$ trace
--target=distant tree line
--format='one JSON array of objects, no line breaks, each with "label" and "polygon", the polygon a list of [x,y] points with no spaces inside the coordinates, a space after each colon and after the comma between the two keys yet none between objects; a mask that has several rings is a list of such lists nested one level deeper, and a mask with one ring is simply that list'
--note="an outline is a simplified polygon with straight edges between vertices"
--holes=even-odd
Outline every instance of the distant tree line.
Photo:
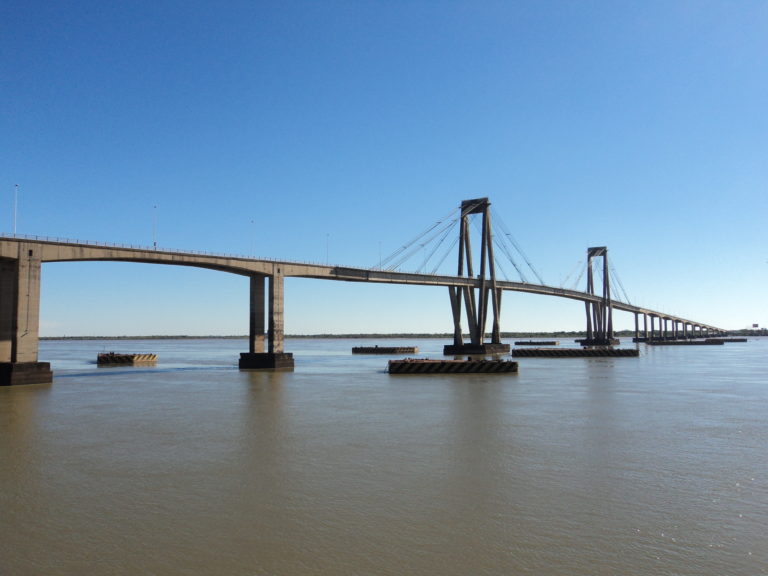
[{"label": "distant tree line", "polygon": [[[318,339],[322,338],[333,339],[397,339],[409,338],[414,339],[453,339],[453,333],[347,333],[343,334],[288,334],[285,338],[300,339]],[[48,336],[39,338],[43,340],[147,340],[154,339],[158,340],[193,339],[246,339],[248,335],[155,335],[133,336],[124,335],[120,336]],[[501,332],[502,339],[519,338],[577,338],[584,337],[585,333],[581,331],[564,331],[544,332],[523,331],[519,332]],[[768,336],[768,328],[750,329],[731,330],[728,334],[742,336]],[[617,337],[634,337],[634,330],[623,330],[614,332]],[[491,335],[489,333],[486,338],[490,339]],[[465,338],[469,338],[469,334],[465,334]]]}]

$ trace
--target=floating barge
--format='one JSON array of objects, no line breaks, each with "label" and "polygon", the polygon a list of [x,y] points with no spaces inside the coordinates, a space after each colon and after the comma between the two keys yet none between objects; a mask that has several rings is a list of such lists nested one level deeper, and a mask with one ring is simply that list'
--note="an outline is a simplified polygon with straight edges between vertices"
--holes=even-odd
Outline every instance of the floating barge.
[{"label": "floating barge", "polygon": [[97,357],[97,365],[132,365],[143,364],[141,365],[154,364],[157,362],[157,354],[126,354],[111,352],[106,353],[99,353]]},{"label": "floating barge", "polygon": [[636,348],[622,348],[596,347],[594,348],[543,348],[521,349],[514,349],[511,354],[514,357],[545,357],[562,358],[585,357],[639,357],[639,350]]},{"label": "floating barge", "polygon": [[388,364],[388,373],[393,374],[458,374],[481,373],[516,373],[518,369],[518,362],[503,360],[474,360],[470,359],[462,360],[418,359],[407,358],[400,360],[390,360]]},{"label": "floating barge", "polygon": [[359,347],[352,347],[352,354],[379,354],[383,355],[398,354],[413,354],[418,353],[418,347],[381,347],[377,346]]},{"label": "floating barge", "polygon": [[530,340],[532,341],[518,341],[514,342],[514,345],[519,346],[527,346],[531,345],[542,346],[558,346],[561,342],[553,340],[551,341],[536,341]]}]

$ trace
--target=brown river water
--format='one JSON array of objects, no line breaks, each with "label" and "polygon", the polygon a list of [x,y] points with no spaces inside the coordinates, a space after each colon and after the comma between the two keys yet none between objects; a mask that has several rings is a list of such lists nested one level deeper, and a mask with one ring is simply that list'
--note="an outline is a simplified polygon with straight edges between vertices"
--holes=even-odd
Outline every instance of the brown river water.
[{"label": "brown river water", "polygon": [[[0,575],[230,575],[234,576],[371,575],[757,575],[768,574],[768,339],[714,346],[642,347],[640,358],[520,359],[519,374],[388,376],[385,357],[351,355],[352,345],[418,345],[422,356],[440,356],[444,340],[417,340],[288,339],[286,349],[296,356],[294,373],[240,372],[235,364],[245,340],[44,341],[40,359],[53,363],[53,385],[0,388]],[[98,351],[157,352],[157,367],[98,368],[94,363]]]}]

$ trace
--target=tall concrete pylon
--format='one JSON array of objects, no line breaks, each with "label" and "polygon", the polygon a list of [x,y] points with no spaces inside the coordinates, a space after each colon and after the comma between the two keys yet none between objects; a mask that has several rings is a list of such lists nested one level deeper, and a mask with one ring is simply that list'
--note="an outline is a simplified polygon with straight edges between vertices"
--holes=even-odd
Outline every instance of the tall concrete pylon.
[{"label": "tall concrete pylon", "polygon": [[[475,279],[469,223],[469,216],[473,214],[482,214],[482,224],[480,254],[479,287],[449,287],[449,291],[454,327],[454,343],[444,347],[444,355],[509,353],[510,345],[501,343],[500,335],[501,289],[497,288],[490,209],[491,204],[487,197],[462,201],[461,207],[460,230],[457,275]],[[463,310],[467,319],[470,342],[465,344],[461,322]],[[489,309],[492,313],[491,342],[484,341]]]},{"label": "tall concrete pylon", "polygon": [[[584,346],[606,346],[620,343],[614,336],[612,317],[612,307],[607,247],[590,247],[587,251],[587,293],[601,296],[600,302],[585,302],[586,314],[586,338],[580,342]],[[601,294],[596,294],[593,273],[593,262],[594,258],[602,258],[602,273],[603,281]]]}]

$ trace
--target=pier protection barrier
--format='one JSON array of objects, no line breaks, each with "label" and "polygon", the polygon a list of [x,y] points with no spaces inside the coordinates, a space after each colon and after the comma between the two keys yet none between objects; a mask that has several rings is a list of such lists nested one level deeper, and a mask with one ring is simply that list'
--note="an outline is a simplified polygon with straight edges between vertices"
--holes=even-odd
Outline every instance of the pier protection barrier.
[{"label": "pier protection barrier", "polygon": [[620,340],[616,338],[594,338],[590,339],[579,339],[573,340],[582,346],[589,347],[601,347],[618,345],[620,344]]},{"label": "pier protection barrier", "polygon": [[352,347],[352,354],[379,354],[383,355],[394,354],[415,354],[419,351],[418,347],[398,346],[400,347],[374,346],[369,346],[365,347]]},{"label": "pier protection barrier", "polygon": [[589,357],[635,357],[639,356],[639,350],[635,348],[604,348],[596,347],[594,348],[529,348],[513,349],[511,355],[514,357],[539,357],[562,358]]},{"label": "pier protection barrier", "polygon": [[650,340],[646,341],[646,345],[657,346],[680,346],[703,345],[720,345],[724,344],[724,340],[705,339],[707,340]]},{"label": "pier protection barrier", "polygon": [[157,361],[157,354],[129,354],[111,352],[107,353],[101,353],[97,355],[97,365],[125,365],[148,364],[155,364]]},{"label": "pier protection barrier", "polygon": [[474,360],[470,359],[464,360],[414,359],[408,358],[401,360],[390,360],[388,364],[388,373],[393,374],[457,374],[486,373],[510,373],[518,371],[518,363],[506,360]]},{"label": "pier protection barrier", "polygon": [[510,352],[510,345],[501,343],[485,343],[474,345],[476,344],[445,345],[443,349],[443,354],[447,356],[484,355],[503,354]]}]

